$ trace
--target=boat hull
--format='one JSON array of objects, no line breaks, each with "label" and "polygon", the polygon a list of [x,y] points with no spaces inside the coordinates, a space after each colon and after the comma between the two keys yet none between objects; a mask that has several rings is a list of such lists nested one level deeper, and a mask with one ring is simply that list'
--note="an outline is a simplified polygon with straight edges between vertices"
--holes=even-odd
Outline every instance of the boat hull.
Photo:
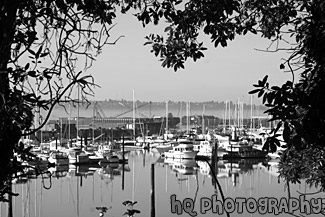
[{"label": "boat hull", "polygon": [[54,164],[58,166],[64,165],[68,165],[69,163],[69,159],[67,154],[63,152],[52,152],[49,157],[48,159],[47,159],[50,164]]},{"label": "boat hull", "polygon": [[165,152],[164,153],[165,158],[169,158],[184,159],[195,159],[195,158],[197,155],[198,151],[183,152],[179,152],[170,150],[171,151]]},{"label": "boat hull", "polygon": [[157,151],[158,151],[160,155],[164,155],[165,152],[169,152],[168,151],[173,149],[173,146],[171,145],[167,146],[162,145],[158,146],[155,147]]},{"label": "boat hull", "polygon": [[54,164],[58,166],[67,165],[69,164],[69,158],[63,159],[53,159],[49,158],[48,161],[49,163]]},{"label": "boat hull", "polygon": [[235,152],[228,151],[227,154],[223,155],[223,159],[230,158],[265,158],[267,156],[267,152],[254,149],[249,149],[247,150],[243,150],[233,151]]}]

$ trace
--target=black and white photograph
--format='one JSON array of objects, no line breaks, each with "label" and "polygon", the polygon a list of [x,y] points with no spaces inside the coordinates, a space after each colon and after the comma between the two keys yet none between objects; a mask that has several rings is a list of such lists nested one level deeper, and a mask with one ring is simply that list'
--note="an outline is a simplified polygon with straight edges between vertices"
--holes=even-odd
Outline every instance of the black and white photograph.
[{"label": "black and white photograph", "polygon": [[197,217],[260,217],[312,217],[325,216],[325,1],[321,0],[48,0],[0,0],[0,217],[7,217]]}]

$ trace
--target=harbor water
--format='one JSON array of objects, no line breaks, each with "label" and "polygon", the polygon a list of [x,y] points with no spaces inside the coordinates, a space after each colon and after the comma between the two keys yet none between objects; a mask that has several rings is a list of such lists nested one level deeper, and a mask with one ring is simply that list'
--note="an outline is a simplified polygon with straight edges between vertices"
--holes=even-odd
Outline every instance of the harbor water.
[{"label": "harbor water", "polygon": [[[300,214],[304,216],[321,216],[310,212],[317,212],[317,201],[311,202],[312,198],[318,198],[323,201],[324,194],[320,193],[309,195],[316,188],[309,188],[306,183],[288,185],[278,178],[277,167],[277,162],[270,162],[265,159],[243,160],[220,160],[209,164],[205,161],[189,160],[185,162],[169,160],[160,157],[158,152],[154,150],[144,150],[140,149],[129,152],[128,163],[124,165],[120,164],[101,167],[96,165],[88,166],[75,166],[53,167],[48,169],[49,173],[36,176],[31,176],[22,180],[13,180],[12,189],[19,196],[13,196],[7,203],[1,203],[0,210],[1,217],[89,217],[104,216],[108,217],[135,216],[149,217],[154,216],[160,217],[173,216],[227,216],[225,210],[230,211],[229,216],[288,216],[296,216]],[[294,198],[300,208],[294,202],[294,207],[285,207],[284,202],[289,203],[289,198]],[[221,210],[216,201],[227,201],[227,207]],[[127,206],[128,201],[133,202],[133,206]],[[217,183],[213,178],[213,172],[217,178]],[[307,195],[303,199],[301,195]],[[239,209],[242,204],[243,210]]]}]

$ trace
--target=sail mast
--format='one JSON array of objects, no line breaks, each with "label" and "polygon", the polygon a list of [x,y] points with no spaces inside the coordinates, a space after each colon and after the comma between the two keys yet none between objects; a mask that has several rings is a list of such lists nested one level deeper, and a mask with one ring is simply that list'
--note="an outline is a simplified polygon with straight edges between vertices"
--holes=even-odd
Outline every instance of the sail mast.
[{"label": "sail mast", "polygon": [[182,132],[182,102],[180,102],[180,129]]},{"label": "sail mast", "polygon": [[133,91],[133,136],[135,139],[135,99],[134,88]]},{"label": "sail mast", "polygon": [[205,110],[205,103],[203,106],[202,120],[202,133],[204,136],[205,132],[205,124],[204,120]]},{"label": "sail mast", "polygon": [[80,116],[79,112],[80,94],[80,87],[78,83],[77,90],[77,96],[78,100],[77,103],[77,125],[76,140],[76,144],[78,144],[79,132],[79,114]]},{"label": "sail mast", "polygon": [[166,132],[165,133],[167,138],[168,134],[168,101],[166,101]]}]

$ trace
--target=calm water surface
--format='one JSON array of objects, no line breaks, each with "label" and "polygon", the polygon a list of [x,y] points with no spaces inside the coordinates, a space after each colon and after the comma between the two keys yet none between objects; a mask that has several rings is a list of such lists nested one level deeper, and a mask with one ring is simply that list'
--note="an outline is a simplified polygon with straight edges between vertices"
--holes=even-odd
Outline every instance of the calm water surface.
[{"label": "calm water surface", "polygon": [[[14,192],[19,193],[19,197],[13,197],[12,201],[13,213],[12,217],[94,217],[100,215],[99,207],[108,209],[102,214],[107,217],[121,217],[127,209],[122,203],[128,200],[137,202],[133,208],[141,212],[134,216],[152,216],[153,208],[156,217],[177,216],[189,216],[190,207],[180,214],[172,213],[171,196],[175,195],[175,200],[174,207],[178,207],[186,199],[187,205],[193,205],[193,211],[197,211],[197,216],[226,216],[226,214],[218,215],[209,210],[203,214],[203,210],[213,195],[221,201],[221,194],[212,177],[208,164],[203,161],[167,162],[159,157],[158,152],[139,150],[130,152],[128,165],[115,165],[105,168],[95,167],[76,167],[70,166],[50,169],[53,175],[52,179],[39,177],[26,180],[22,183],[15,183],[12,187]],[[292,197],[299,198],[299,193],[315,192],[315,189],[309,189],[304,183],[290,186],[290,192],[283,181],[278,183],[276,163],[262,160],[247,161],[247,160],[230,162],[226,160],[213,163],[224,196],[230,198],[253,198],[257,200],[262,197],[275,198],[279,200],[282,196],[287,198],[289,193]],[[244,212],[240,214],[235,210],[230,216],[260,216],[259,212],[249,213],[244,208]],[[155,181],[154,186],[155,200],[154,207],[151,198],[152,186],[151,179],[153,163]],[[8,203],[2,203],[0,207],[1,217],[8,217]],[[325,197],[319,193],[307,197],[306,199]],[[262,216],[276,216],[272,213],[268,213]],[[278,216],[294,216],[281,213]],[[312,214],[308,216],[321,216]],[[184,163],[188,168],[184,169]],[[203,201],[207,202],[203,207]]]}]

